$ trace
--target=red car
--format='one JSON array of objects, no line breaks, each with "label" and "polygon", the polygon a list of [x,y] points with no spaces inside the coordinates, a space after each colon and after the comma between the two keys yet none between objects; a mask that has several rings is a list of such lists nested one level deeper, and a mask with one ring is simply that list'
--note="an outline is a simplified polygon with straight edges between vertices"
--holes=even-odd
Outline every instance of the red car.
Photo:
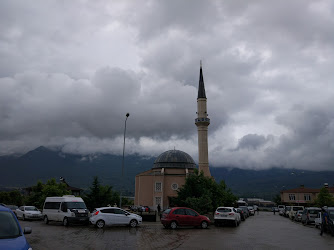
[{"label": "red car", "polygon": [[175,208],[166,209],[162,214],[161,218],[161,222],[165,228],[169,228],[175,229],[180,226],[199,226],[204,229],[207,228],[210,223],[210,219],[208,217],[204,216],[201,215],[194,210],[189,208],[183,207],[173,207]]}]

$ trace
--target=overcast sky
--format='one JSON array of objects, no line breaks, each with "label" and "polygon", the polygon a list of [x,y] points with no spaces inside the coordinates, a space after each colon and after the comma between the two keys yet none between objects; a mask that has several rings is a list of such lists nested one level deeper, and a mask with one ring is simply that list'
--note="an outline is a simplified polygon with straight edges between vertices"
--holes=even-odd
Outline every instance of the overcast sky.
[{"label": "overcast sky", "polygon": [[24,153],[41,145],[61,148],[63,152],[83,154],[105,153],[122,154],[125,114],[129,112],[130,116],[127,121],[126,154],[137,153],[144,156],[156,156],[165,151],[175,148],[187,152],[198,162],[197,131],[195,124],[200,60],[202,60],[209,118],[209,161],[211,166],[226,166],[256,169],[277,167],[319,170],[334,169],[334,2],[298,0],[284,1],[203,1],[188,0],[142,1],[121,1],[99,0],[93,1],[1,0],[0,5],[0,155],[15,153]]}]

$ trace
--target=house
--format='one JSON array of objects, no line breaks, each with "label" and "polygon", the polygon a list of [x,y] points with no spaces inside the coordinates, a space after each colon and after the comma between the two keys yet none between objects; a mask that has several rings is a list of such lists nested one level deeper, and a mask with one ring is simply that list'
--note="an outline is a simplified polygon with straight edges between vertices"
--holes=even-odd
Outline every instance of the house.
[{"label": "house", "polygon": [[[314,203],[317,197],[320,192],[320,187],[319,189],[311,188],[304,187],[304,185],[301,185],[300,187],[292,189],[287,190],[283,190],[280,192],[282,204],[301,205],[305,205]],[[324,187],[328,189],[330,193],[334,196],[334,187],[329,187],[327,182],[326,184],[325,182]]]}]

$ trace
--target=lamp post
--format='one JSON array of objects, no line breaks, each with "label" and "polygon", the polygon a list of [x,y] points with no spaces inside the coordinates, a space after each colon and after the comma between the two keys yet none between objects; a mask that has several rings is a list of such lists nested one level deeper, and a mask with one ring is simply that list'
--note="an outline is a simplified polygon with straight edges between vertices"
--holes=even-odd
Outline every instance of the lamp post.
[{"label": "lamp post", "polygon": [[124,130],[124,135],[123,150],[122,164],[122,168],[121,183],[120,201],[119,205],[120,209],[122,205],[122,194],[123,184],[124,168],[124,161],[125,145],[125,140],[126,130],[126,126],[127,118],[129,117],[129,113],[126,113],[125,125]]}]

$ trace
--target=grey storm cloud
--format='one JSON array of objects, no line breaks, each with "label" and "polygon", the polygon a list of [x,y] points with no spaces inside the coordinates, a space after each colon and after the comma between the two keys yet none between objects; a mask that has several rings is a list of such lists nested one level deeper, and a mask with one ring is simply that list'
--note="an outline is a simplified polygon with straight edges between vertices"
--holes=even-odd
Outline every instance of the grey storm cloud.
[{"label": "grey storm cloud", "polygon": [[4,0],[0,5],[0,154],[23,153],[41,145],[60,148],[64,151],[80,154],[103,153],[121,154],[125,114],[131,113],[127,123],[127,152],[153,156],[175,147],[188,153],[197,159],[197,130],[194,124],[199,70],[199,60],[203,61],[204,78],[208,103],[208,114],[211,120],[209,128],[209,160],[211,165],[261,169],[272,167],[294,167],[304,169],[332,169],[334,148],[332,139],[334,134],[333,96],[334,36],[331,30],[334,25],[334,6],[332,1],[295,0],[287,2],[261,0],[256,2],[232,1],[102,1],[34,1],[34,5],[19,0],[9,1]]}]

